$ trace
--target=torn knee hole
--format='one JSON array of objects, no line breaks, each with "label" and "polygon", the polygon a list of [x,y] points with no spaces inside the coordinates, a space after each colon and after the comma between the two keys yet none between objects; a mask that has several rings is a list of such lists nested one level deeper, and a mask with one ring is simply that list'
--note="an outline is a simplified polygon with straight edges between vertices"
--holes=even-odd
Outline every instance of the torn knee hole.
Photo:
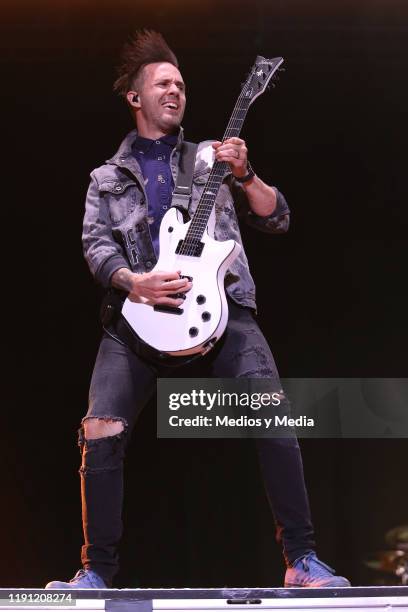
[{"label": "torn knee hole", "polygon": [[93,440],[118,436],[127,429],[127,424],[124,418],[114,417],[107,416],[105,417],[85,417],[82,422],[82,426],[80,432],[80,439]]}]

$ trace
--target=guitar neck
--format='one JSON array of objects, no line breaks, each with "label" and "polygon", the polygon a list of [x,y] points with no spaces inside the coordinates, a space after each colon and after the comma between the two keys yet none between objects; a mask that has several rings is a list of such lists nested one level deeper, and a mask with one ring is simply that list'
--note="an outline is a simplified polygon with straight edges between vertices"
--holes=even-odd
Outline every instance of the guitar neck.
[{"label": "guitar neck", "polygon": [[[211,170],[206,184],[186,236],[186,241],[200,241],[206,229],[215,201],[218,192],[227,169],[226,162],[215,161]],[[238,98],[222,139],[222,142],[232,137],[238,137],[240,133],[250,105],[250,99],[246,98],[245,88]]]},{"label": "guitar neck", "polygon": [[[284,60],[280,57],[268,59],[258,55],[251,72],[246,81],[237,100],[223,137],[222,142],[230,138],[239,136],[250,105],[260,95],[264,92],[268,84]],[[227,170],[227,163],[215,161],[209,175],[208,179],[184,240],[178,252],[182,254],[194,256],[201,252],[198,247],[205,231],[220,187]]]}]

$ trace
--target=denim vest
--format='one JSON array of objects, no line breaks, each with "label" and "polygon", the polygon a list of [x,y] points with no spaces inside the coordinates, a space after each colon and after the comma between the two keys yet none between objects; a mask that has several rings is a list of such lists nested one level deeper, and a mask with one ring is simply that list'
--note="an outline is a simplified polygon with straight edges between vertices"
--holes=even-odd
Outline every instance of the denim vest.
[{"label": "denim vest", "polygon": [[[132,145],[137,135],[136,129],[126,136],[115,155],[91,173],[91,181],[87,195],[82,238],[85,258],[95,279],[105,287],[109,287],[112,274],[119,269],[125,267],[136,273],[150,272],[156,263],[156,259],[149,230],[148,209],[143,174],[132,152]],[[215,202],[215,240],[233,239],[243,247],[237,216],[243,217],[252,226],[270,234],[287,232],[289,224],[289,208],[282,194],[275,188],[277,195],[277,206],[273,214],[267,217],[261,217],[251,212],[245,191],[229,171],[225,176]],[[234,301],[241,305],[256,309],[255,296],[255,285],[249,270],[248,261],[243,248],[225,275],[226,291]],[[213,158],[212,140],[199,143],[193,177],[193,187],[190,205],[186,209],[190,216],[194,213],[211,169]],[[175,183],[184,130],[180,129],[178,141],[172,152],[170,163]]]}]

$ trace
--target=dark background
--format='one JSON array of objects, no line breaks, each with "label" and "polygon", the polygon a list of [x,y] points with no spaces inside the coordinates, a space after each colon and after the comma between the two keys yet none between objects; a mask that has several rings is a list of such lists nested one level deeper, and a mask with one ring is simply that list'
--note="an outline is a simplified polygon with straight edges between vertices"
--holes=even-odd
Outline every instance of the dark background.
[{"label": "dark background", "polygon": [[[76,429],[86,410],[88,384],[100,334],[98,319],[99,294],[82,258],[80,238],[84,199],[90,171],[112,155],[131,125],[126,107],[111,91],[121,45],[137,26],[159,29],[177,54],[188,89],[188,108],[184,122],[187,138],[197,141],[221,136],[244,77],[257,54],[285,57],[285,70],[276,89],[262,96],[251,109],[243,132],[255,171],[284,192],[293,212],[290,234],[273,237],[243,227],[247,252],[257,284],[260,322],[284,377],[407,377],[406,357],[407,335],[406,249],[407,245],[406,142],[408,43],[408,6],[395,0],[267,1],[143,2],[69,1],[3,4],[1,44],[2,88],[5,102],[3,140],[3,277],[5,314],[2,333],[6,379],[0,445],[3,484],[1,586],[41,586],[50,579],[69,579],[79,566],[81,531]],[[127,528],[117,586],[279,586],[283,568],[252,447],[239,441],[155,440],[154,405],[142,415],[127,463],[128,493],[125,515]],[[378,577],[364,568],[362,561],[368,552],[384,547],[385,530],[408,521],[406,473],[407,442],[403,440],[303,440],[302,449],[321,558],[358,584],[372,584]]]}]

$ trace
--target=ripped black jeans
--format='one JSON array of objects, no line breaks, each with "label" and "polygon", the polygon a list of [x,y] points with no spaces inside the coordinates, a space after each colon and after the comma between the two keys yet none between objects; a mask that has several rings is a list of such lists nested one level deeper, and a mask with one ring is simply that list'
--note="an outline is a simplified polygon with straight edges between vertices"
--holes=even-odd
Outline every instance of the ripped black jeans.
[{"label": "ripped black jeans", "polygon": [[[156,367],[146,363],[128,349],[106,335],[102,338],[91,382],[88,413],[83,420],[95,417],[122,421],[124,428],[122,433],[105,438],[85,440],[82,427],[79,433],[79,442],[82,452],[81,480],[83,525],[85,541],[81,557],[84,568],[95,570],[109,586],[119,567],[118,546],[122,536],[123,462],[127,443],[138,416],[155,391],[157,377],[218,377],[223,378],[246,377],[278,378],[278,373],[270,350],[250,310],[229,301],[230,314],[227,329],[223,337],[209,354],[181,368]],[[288,564],[315,548],[313,529],[304,478],[300,451],[296,438],[267,439],[257,439],[257,449],[267,495],[274,515],[277,531],[277,541],[282,545],[285,559]]]}]

